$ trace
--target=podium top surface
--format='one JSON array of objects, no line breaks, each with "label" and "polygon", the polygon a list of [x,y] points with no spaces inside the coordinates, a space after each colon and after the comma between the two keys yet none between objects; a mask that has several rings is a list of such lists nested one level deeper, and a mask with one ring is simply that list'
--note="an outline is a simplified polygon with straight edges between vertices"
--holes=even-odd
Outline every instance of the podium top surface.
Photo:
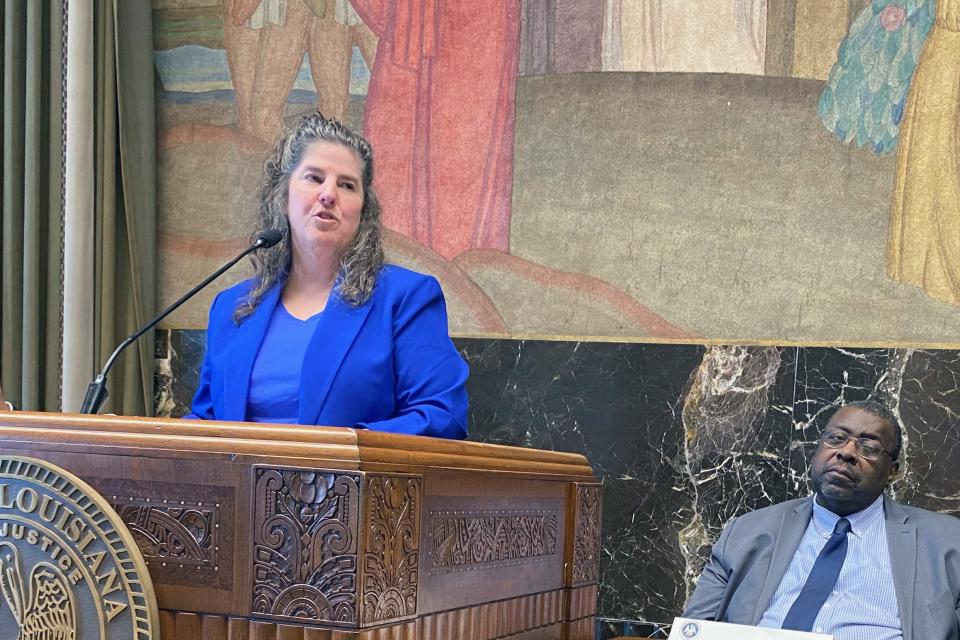
[{"label": "podium top surface", "polygon": [[0,412],[0,441],[5,449],[39,449],[57,451],[83,451],[152,457],[202,457],[207,456],[277,464],[322,464],[364,471],[411,471],[428,469],[477,470],[499,473],[593,481],[593,473],[584,455],[491,444],[402,435],[351,428],[131,417],[32,412]]}]

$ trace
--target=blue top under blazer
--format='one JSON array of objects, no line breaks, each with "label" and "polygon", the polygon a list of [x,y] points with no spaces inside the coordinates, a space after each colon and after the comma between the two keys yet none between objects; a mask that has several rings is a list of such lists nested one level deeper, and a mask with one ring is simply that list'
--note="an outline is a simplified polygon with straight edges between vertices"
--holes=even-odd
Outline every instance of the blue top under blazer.
[{"label": "blue top under blazer", "polygon": [[[389,264],[381,270],[371,298],[357,308],[344,301],[334,289],[306,349],[302,366],[298,423],[331,426],[350,426],[390,432],[449,438],[466,438],[468,368],[449,338],[444,297],[437,279]],[[207,331],[207,350],[189,418],[235,421],[245,421],[252,367],[280,297],[282,282],[271,288],[251,315],[236,324],[232,317],[238,301],[252,289],[252,279],[220,292],[211,306]]]}]

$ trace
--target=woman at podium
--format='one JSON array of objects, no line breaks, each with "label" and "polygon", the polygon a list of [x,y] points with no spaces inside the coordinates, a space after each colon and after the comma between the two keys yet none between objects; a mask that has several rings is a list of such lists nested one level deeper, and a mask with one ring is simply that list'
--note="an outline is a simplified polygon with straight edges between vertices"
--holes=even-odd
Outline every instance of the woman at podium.
[{"label": "woman at podium", "polygon": [[265,163],[263,180],[258,197],[258,220],[253,235],[272,228],[282,232],[280,243],[254,254],[255,277],[219,293],[210,308],[206,354],[189,418],[356,427],[390,432],[452,438],[466,437],[467,399],[465,385],[469,370],[448,336],[445,300],[435,278],[385,263],[381,239],[380,207],[373,189],[373,158],[369,142],[337,120],[314,113],[303,118],[292,132],[278,140]]}]

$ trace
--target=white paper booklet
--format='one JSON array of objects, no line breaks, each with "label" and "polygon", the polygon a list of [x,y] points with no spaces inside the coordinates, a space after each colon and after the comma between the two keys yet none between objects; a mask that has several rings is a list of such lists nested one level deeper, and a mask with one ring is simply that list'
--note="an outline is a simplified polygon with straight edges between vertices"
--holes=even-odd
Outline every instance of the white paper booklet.
[{"label": "white paper booklet", "polygon": [[774,629],[732,624],[719,622],[697,620],[677,617],[674,620],[668,640],[834,640],[834,636],[790,630]]}]

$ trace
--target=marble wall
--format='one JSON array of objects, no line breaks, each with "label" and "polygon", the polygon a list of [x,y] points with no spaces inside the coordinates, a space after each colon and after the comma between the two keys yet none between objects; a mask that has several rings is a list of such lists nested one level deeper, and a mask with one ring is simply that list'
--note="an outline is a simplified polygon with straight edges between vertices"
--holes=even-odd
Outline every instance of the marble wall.
[{"label": "marble wall", "polygon": [[[598,638],[608,638],[625,632],[650,633],[679,613],[723,524],[736,514],[807,493],[807,459],[831,410],[843,402],[876,396],[900,413],[905,426],[901,476],[892,489],[899,501],[960,515],[960,478],[952,470],[960,466],[960,351],[728,346],[599,342],[564,342],[461,338],[454,341],[470,365],[470,431],[472,440],[584,453],[605,485]],[[182,415],[187,410],[204,347],[204,331],[174,330],[160,332],[158,339],[158,414]]]}]

